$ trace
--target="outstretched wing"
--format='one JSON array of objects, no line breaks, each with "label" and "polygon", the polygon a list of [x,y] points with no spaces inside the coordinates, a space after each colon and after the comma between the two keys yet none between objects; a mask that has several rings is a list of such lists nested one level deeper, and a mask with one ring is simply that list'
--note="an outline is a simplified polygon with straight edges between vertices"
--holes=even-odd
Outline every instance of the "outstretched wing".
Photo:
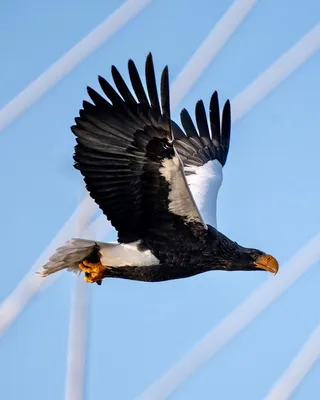
[{"label": "outstretched wing", "polygon": [[88,87],[88,93],[94,104],[85,101],[79,117],[75,119],[76,125],[71,128],[77,139],[75,150],[75,167],[81,171],[90,194],[118,232],[119,242],[127,243],[148,237],[151,231],[164,232],[180,222],[204,224],[185,179],[182,164],[174,148],[171,129],[168,68],[164,69],[161,78],[161,95],[159,100],[152,57],[150,53],[147,58],[145,72],[148,98],[134,63],[131,59],[128,64],[130,79],[136,98],[132,94],[118,70],[113,66],[112,74],[117,91],[103,78],[99,76],[99,83],[109,102],[92,89]]},{"label": "outstretched wing", "polygon": [[197,130],[187,110],[183,109],[181,112],[181,122],[185,132],[176,124],[172,122],[173,133],[175,138],[174,145],[184,165],[184,170],[186,178],[195,201],[203,217],[205,222],[216,228],[216,205],[218,193],[223,178],[222,169],[226,162],[229,148],[230,138],[231,120],[230,101],[225,102],[222,114],[222,121],[220,125],[220,111],[217,91],[215,91],[211,98],[209,110],[210,124],[210,129],[208,123],[205,108],[202,101],[198,101],[195,108]]}]

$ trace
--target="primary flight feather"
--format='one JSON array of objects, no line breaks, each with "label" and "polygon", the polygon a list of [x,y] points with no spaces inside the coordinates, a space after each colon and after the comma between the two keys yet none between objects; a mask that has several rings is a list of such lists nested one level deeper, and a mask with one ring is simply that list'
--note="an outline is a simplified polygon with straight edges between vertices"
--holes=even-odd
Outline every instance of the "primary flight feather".
[{"label": "primary flight feather", "polygon": [[[218,231],[216,223],[216,200],[222,180],[222,168],[226,162],[229,147],[231,119],[229,101],[225,102],[220,122],[220,111],[217,92],[212,95],[209,108],[209,124],[203,102],[199,101],[195,108],[196,126],[186,109],[181,110],[182,129],[170,118],[170,105],[168,67],[164,69],[161,76],[159,98],[152,56],[148,54],[145,67],[146,91],[134,62],[129,59],[128,68],[133,94],[115,66],[111,70],[116,90],[103,78],[99,76],[99,83],[107,99],[89,87],[87,91],[93,103],[84,101],[75,125],[71,127],[77,142],[74,156],[75,166],[82,174],[89,193],[118,232],[118,243],[105,243],[82,239],[73,239],[57,250],[42,270],[43,276],[65,269],[84,273],[86,282],[101,284],[102,278],[113,277],[145,281],[162,281],[187,277],[212,270],[242,271],[264,270],[277,273],[279,264],[275,258],[259,250],[242,247]],[[212,212],[208,212],[210,204]]]}]

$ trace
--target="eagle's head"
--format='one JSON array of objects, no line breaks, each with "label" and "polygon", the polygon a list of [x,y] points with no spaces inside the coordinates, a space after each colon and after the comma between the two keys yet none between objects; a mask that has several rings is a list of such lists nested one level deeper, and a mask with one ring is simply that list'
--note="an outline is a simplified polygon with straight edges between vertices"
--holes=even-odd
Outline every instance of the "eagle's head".
[{"label": "eagle's head", "polygon": [[222,268],[212,268],[215,269],[222,269],[232,271],[258,271],[264,270],[272,273],[277,274],[279,267],[278,261],[272,256],[258,249],[242,247],[237,243],[231,240],[213,227],[209,226],[209,234],[216,238],[214,242],[218,251],[217,252],[220,259],[216,265],[220,265]]},{"label": "eagle's head", "polygon": [[250,248],[245,248],[238,245],[238,248],[230,258],[230,269],[233,270],[254,271],[263,270],[273,273],[274,275],[277,274],[279,267],[278,261],[274,257],[259,250]]}]

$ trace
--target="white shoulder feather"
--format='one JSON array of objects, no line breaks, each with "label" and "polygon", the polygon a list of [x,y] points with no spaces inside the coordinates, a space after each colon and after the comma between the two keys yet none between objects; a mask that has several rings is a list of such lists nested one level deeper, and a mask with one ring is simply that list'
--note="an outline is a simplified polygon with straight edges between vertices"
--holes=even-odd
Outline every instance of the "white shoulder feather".
[{"label": "white shoulder feather", "polygon": [[189,173],[186,178],[192,194],[201,214],[204,221],[217,229],[217,217],[216,213],[218,193],[223,180],[222,166],[218,160],[212,160],[201,166],[197,167],[193,166],[185,166],[185,171]]}]

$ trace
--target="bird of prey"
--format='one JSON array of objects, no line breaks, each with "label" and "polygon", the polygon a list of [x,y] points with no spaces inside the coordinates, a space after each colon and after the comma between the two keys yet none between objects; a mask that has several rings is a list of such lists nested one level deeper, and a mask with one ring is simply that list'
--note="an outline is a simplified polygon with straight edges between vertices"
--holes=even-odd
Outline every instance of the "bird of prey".
[{"label": "bird of prey", "polygon": [[[93,103],[85,102],[71,129],[76,138],[74,165],[83,175],[87,190],[118,233],[118,241],[114,244],[75,238],[59,248],[42,270],[42,275],[46,276],[63,269],[79,272],[83,271],[85,282],[101,284],[102,279],[110,277],[152,282],[184,278],[212,270],[239,271],[251,271],[264,270],[277,274],[279,262],[273,257],[260,250],[242,247],[218,231],[216,225],[216,200],[222,180],[222,169],[226,162],[230,139],[231,117],[229,100],[224,104],[221,119],[217,91],[212,94],[209,107],[209,124],[203,101],[198,101],[195,108],[196,126],[185,108],[181,113],[182,128],[170,118],[170,105],[168,67],[164,68],[161,77],[159,98],[152,55],[150,53],[145,61],[146,91],[134,62],[129,59],[128,68],[132,91],[128,87],[116,67],[112,66],[111,71],[116,89],[99,75],[99,83],[107,99],[88,86],[87,91]],[[208,203],[213,207],[207,215],[202,210],[208,210]]]}]

